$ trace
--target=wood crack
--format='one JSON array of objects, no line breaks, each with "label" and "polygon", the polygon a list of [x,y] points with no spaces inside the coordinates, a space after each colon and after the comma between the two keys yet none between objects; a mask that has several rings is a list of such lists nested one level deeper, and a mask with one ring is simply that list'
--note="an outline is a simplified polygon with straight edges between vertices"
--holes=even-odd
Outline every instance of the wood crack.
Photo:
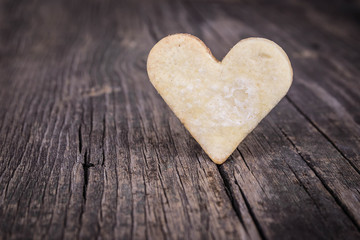
[{"label": "wood crack", "polygon": [[105,156],[105,152],[106,138],[106,115],[104,115],[103,120],[103,128],[102,143],[102,159],[101,166],[104,167],[106,158]]},{"label": "wood crack", "polygon": [[241,214],[241,212],[239,204],[232,195],[231,192],[231,188],[230,179],[227,177],[225,172],[224,171],[222,166],[217,165],[217,168],[223,181],[224,186],[226,194],[227,195],[233,209],[238,219],[244,228],[247,234],[248,234],[248,231],[245,223]]},{"label": "wood crack", "polygon": [[[315,200],[310,193],[308,189],[301,180],[297,173],[294,170],[287,162],[286,163],[290,170],[292,172],[299,183],[299,184],[305,191],[312,201],[319,212],[319,213],[323,218],[322,212],[319,205],[318,204]],[[279,130],[282,131],[282,129]]]},{"label": "wood crack", "polygon": [[89,172],[90,168],[94,167],[95,165],[92,163],[90,163],[90,157],[88,155],[87,150],[85,150],[84,159],[84,163],[82,163],[83,169],[84,179],[83,190],[83,194],[84,204],[86,203],[86,199],[87,191],[89,180]]},{"label": "wood crack", "polygon": [[[148,196],[146,184],[145,173],[144,169],[142,169],[142,175],[144,187],[144,212],[145,228],[145,239],[148,239],[148,228],[147,224],[148,222],[147,205],[148,203],[147,194]],[[146,158],[143,160],[146,161]]]},{"label": "wood crack", "polygon": [[242,197],[244,200],[246,206],[251,217],[261,238],[261,239],[265,240],[267,239],[264,232],[251,207],[249,202],[241,188],[236,179],[234,175],[235,182],[234,180],[235,185],[238,187],[238,188],[240,192]]},{"label": "wood crack", "polygon": [[79,152],[81,155],[82,151],[82,145],[83,147],[82,139],[81,124],[78,129],[78,136],[79,148]]},{"label": "wood crack", "polygon": [[[263,192],[263,193],[267,195],[266,191],[264,189],[254,174],[253,171],[252,171],[247,163],[247,162],[244,157],[240,150],[237,148],[236,150],[238,151],[243,161],[250,172],[251,174],[254,178]],[[244,144],[250,153],[251,154],[252,154],[250,150],[246,145],[247,144]]]}]

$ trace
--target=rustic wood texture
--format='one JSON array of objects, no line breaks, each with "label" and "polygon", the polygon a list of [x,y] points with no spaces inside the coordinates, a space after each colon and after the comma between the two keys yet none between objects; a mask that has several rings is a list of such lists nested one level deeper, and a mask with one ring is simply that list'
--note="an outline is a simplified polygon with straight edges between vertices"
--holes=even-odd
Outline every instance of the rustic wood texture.
[{"label": "rustic wood texture", "polygon": [[[0,239],[271,239],[360,239],[360,233],[360,14],[360,3],[335,1],[323,3],[319,1],[160,1],[23,1],[1,0],[0,11]],[[278,43],[288,53],[294,69],[294,82],[288,94],[279,104],[239,146],[227,162],[220,166],[213,164],[170,110],[148,81],[146,70],[146,58],[151,47],[164,36],[180,32],[195,34],[207,44],[215,56],[220,59],[241,39],[252,36],[266,37]]]}]

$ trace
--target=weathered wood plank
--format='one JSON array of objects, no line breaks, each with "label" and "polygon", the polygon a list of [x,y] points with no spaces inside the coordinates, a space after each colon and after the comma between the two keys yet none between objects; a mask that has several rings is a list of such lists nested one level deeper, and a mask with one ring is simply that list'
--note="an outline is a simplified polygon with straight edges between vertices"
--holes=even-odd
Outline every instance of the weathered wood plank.
[{"label": "weathered wood plank", "polygon": [[[357,21],[346,9],[334,9],[343,5],[330,4],[324,9],[318,3],[314,9],[309,3],[297,1],[269,5],[263,2],[245,3],[230,1],[211,3],[200,1],[193,3],[180,1],[151,3],[104,1],[75,2],[39,1],[1,1],[0,13],[0,238],[127,239],[131,238],[170,239],[188,238],[245,239],[311,238],[326,239],[340,238],[359,239],[359,113],[358,100],[359,47],[357,43],[360,37]],[[207,43],[217,57],[223,56],[239,39],[253,35],[264,36],[277,41],[289,54],[295,68],[295,82],[289,94],[244,142],[224,165],[218,167],[212,163],[175,117],[148,81],[146,73],[146,59],[148,52],[155,42],[166,35],[178,32],[188,32],[200,37]],[[336,13],[340,20],[332,25],[330,15]],[[308,31],[312,34],[303,36]]]}]

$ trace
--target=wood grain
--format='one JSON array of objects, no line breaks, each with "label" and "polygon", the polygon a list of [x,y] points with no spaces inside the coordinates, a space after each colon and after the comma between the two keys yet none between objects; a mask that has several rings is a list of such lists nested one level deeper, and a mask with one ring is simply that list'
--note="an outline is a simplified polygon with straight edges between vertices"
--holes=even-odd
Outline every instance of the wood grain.
[{"label": "wood grain", "polygon": [[[360,119],[359,96],[360,52],[359,4],[334,1],[325,4],[315,1],[268,2],[260,1],[146,1],[15,1],[1,0],[0,12],[0,238],[5,239],[301,239],[358,239],[360,235]],[[294,69],[294,83],[288,95],[280,103],[240,145],[227,162],[219,167],[213,164],[151,86],[146,73],[146,58],[151,47],[164,36],[179,32],[195,34],[206,43],[217,58],[221,59],[233,45],[243,38],[253,36],[265,37],[275,41],[288,53]]]}]

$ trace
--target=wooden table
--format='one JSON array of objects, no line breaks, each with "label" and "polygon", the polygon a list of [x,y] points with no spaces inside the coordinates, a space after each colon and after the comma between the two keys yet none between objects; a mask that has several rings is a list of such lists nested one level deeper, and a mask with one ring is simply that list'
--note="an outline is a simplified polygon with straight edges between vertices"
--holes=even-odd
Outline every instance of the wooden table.
[{"label": "wooden table", "polygon": [[[359,2],[342,3],[338,1],[323,2],[295,0],[286,2],[184,1],[153,2],[147,1],[23,1],[4,0],[1,4],[0,21],[0,239],[229,239],[360,239],[360,37]],[[289,54],[294,70],[294,82],[288,94],[279,104],[239,146],[226,163],[220,166],[213,164],[170,110],[149,82],[146,71],[146,58],[152,46],[165,35],[179,32],[195,34],[208,45],[219,60],[241,39],[252,36],[266,37],[278,43]]]}]

